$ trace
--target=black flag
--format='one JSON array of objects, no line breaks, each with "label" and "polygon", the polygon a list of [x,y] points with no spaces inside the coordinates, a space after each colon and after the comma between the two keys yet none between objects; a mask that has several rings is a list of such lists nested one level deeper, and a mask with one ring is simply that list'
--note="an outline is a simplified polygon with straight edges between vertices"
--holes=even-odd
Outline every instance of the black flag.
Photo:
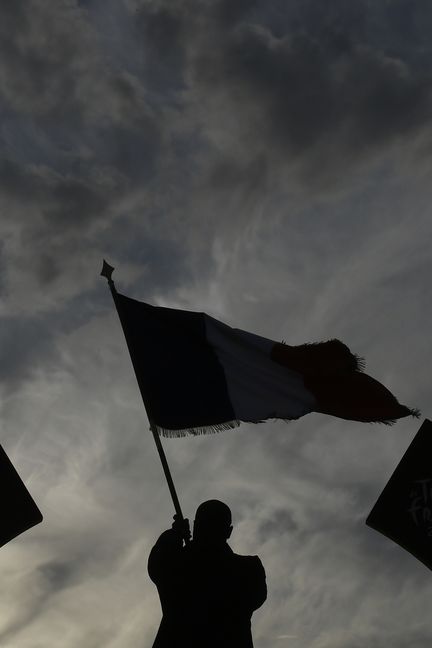
[{"label": "black flag", "polygon": [[402,458],[366,520],[366,524],[385,535],[405,549],[432,570],[432,423],[426,419]]},{"label": "black flag", "polygon": [[41,522],[43,518],[41,513],[4,450],[0,444],[0,546],[2,546],[20,534],[37,524]]}]

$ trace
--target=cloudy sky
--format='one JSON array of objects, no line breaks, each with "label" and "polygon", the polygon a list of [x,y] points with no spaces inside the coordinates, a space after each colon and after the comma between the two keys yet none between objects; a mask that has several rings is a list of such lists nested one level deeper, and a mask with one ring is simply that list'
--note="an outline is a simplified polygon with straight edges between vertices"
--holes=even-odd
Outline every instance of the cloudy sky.
[{"label": "cloudy sky", "polygon": [[[430,416],[430,338],[432,85],[432,6],[429,0],[200,0],[13,0],[0,8],[0,177],[1,441],[44,514],[44,522],[1,549],[0,646],[11,648],[150,648],[161,616],[157,593],[146,572],[147,555],[158,534],[170,525],[173,512],[111,297],[100,272],[103,256],[115,267],[116,286],[128,295],[156,304],[204,311],[232,325],[293,344],[338,337],[367,360],[367,371],[390,387],[402,402]],[[216,435],[163,441],[186,515],[192,518],[198,503],[215,496],[232,506],[235,528],[231,544],[238,553],[259,554],[267,570],[269,601],[254,615],[255,648],[423,648],[432,641],[432,573],[405,551],[364,525],[366,517],[420,424],[407,418],[394,426],[360,425],[313,413],[296,422],[247,426]]]}]

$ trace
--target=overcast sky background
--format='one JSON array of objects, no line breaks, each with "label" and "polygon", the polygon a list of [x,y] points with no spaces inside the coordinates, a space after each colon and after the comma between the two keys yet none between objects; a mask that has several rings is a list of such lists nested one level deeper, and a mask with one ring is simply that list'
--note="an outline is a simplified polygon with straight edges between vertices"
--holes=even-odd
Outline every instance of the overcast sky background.
[{"label": "overcast sky background", "polygon": [[[103,256],[114,266],[117,289],[150,303],[204,311],[232,325],[293,344],[338,337],[367,360],[367,371],[386,384],[402,402],[430,417],[430,342],[432,83],[432,6],[429,0],[202,0],[13,0],[0,8],[1,441],[40,507],[45,521],[1,549],[0,646],[7,648],[150,648],[160,620],[159,597],[146,572],[147,554],[160,532],[171,524],[172,509],[116,313],[105,280],[99,277]],[[392,427],[351,423],[313,413],[296,422],[248,425],[216,435],[163,441],[186,515],[192,518],[198,503],[213,496],[229,503],[234,515],[233,549],[260,556],[267,571],[269,597],[254,619],[255,648],[425,648],[432,641],[432,574],[419,562],[363,522],[421,423],[407,418]]]}]

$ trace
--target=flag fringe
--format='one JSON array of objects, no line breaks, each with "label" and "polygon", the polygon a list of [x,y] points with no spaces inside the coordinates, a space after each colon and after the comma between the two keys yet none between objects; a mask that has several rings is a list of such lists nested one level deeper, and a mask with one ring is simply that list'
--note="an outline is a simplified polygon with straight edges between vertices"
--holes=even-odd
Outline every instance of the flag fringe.
[{"label": "flag fringe", "polygon": [[180,429],[169,429],[156,425],[154,426],[160,436],[167,438],[178,438],[188,436],[195,436],[218,433],[222,431],[232,429],[238,427],[242,421],[238,420],[231,420],[231,421],[204,426]]},{"label": "flag fringe", "polygon": [[421,415],[421,411],[416,408],[410,408],[406,406],[402,405],[403,413],[401,413],[398,417],[393,419],[369,420],[363,422],[374,423],[379,423],[390,426],[394,425],[400,418],[404,418],[408,416],[412,416],[414,418],[419,419]]},{"label": "flag fringe", "polygon": [[[179,438],[189,436],[197,436],[210,434],[214,434],[240,426],[241,422],[257,424],[266,422],[266,420],[248,421],[233,420],[212,425],[202,426],[180,429],[168,429],[154,424],[154,428],[161,437],[168,438]],[[418,419],[422,415],[419,409],[402,406],[406,413],[395,419],[362,419],[347,419],[350,420],[359,420],[360,422],[374,424],[379,423],[385,425],[391,426],[395,424],[400,417],[411,416]],[[282,418],[284,422],[288,423],[300,417]],[[273,419],[276,421],[281,419]]]},{"label": "flag fringe", "polygon": [[418,419],[421,417],[421,410],[417,408],[407,408],[409,411],[409,415],[410,415],[415,418]]},{"label": "flag fringe", "polygon": [[[421,417],[421,411],[416,408],[409,408],[406,406],[399,406],[404,409],[402,414],[401,412],[397,418],[379,419],[365,419],[357,418],[339,417],[347,420],[354,421],[358,421],[362,423],[377,424],[392,426],[396,423],[402,418],[409,416],[418,419]],[[336,414],[332,414],[336,416]]]}]

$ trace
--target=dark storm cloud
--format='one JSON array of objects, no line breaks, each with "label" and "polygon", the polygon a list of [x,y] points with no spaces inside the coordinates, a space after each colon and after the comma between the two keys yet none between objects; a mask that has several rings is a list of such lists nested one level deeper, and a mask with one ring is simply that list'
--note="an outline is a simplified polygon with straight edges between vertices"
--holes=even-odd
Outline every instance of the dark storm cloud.
[{"label": "dark storm cloud", "polygon": [[[223,146],[212,163],[208,160],[208,177],[203,184],[222,191],[259,186],[282,158],[288,161],[309,154],[308,166],[318,173],[314,156],[336,170],[353,164],[397,139],[414,136],[429,123],[431,66],[428,27],[432,22],[432,11],[427,3],[394,2],[376,5],[365,1],[353,4],[335,0],[324,5],[314,0],[284,4],[245,0],[235,3],[224,2],[196,5],[191,1],[176,7],[165,2],[141,3],[131,13],[106,5],[107,20],[97,22],[100,2],[76,8],[69,4],[16,3],[3,14],[0,70],[5,107],[16,112],[13,119],[6,119],[9,131],[4,137],[10,160],[20,155],[14,143],[34,152],[40,146],[39,162],[64,176],[52,190],[52,206],[46,207],[47,227],[83,225],[82,219],[105,212],[107,200],[123,197],[129,187],[145,186],[157,170],[166,173],[155,161],[163,154],[193,169],[195,156],[202,153],[206,140],[206,129],[219,119],[222,130],[226,114],[235,115],[238,132],[227,126],[227,136],[240,152],[235,160]],[[204,114],[189,131],[189,137],[201,136],[191,150],[181,145],[181,129],[165,140],[162,135],[167,126],[165,108],[172,98],[178,119],[193,123],[194,115],[204,108]],[[4,175],[4,191],[14,191],[37,202],[42,190],[26,168]],[[115,185],[111,193],[95,181],[102,173]],[[110,39],[119,52],[116,64],[110,53]],[[33,131],[23,128],[25,120],[33,122]],[[110,23],[108,36],[98,31]],[[115,33],[115,21],[124,32]],[[258,179],[250,172],[259,167]],[[122,35],[124,55],[119,54]]]},{"label": "dark storm cloud", "polygon": [[100,193],[97,193],[93,187],[89,186],[82,182],[73,178],[62,178],[51,190],[49,198],[53,202],[53,206],[48,206],[44,211],[44,215],[48,225],[53,227],[66,228],[78,226],[84,224],[87,220],[93,217],[103,215],[103,210],[107,205],[107,198]]},{"label": "dark storm cloud", "polygon": [[[84,179],[65,176],[47,168],[21,164],[8,160],[1,160],[0,165],[0,201],[4,215],[4,222],[15,224],[16,230],[20,232],[20,238],[23,267],[31,269],[33,277],[37,278],[42,286],[52,283],[61,273],[63,269],[62,258],[76,250],[76,237],[78,231],[82,240],[85,230],[105,215],[109,207],[110,193]],[[5,258],[11,252],[9,246],[5,246]]]},{"label": "dark storm cloud", "polygon": [[2,320],[0,354],[0,384],[11,390],[17,389],[22,381],[32,377],[42,364],[45,368],[52,367],[58,360],[58,354],[53,337],[53,332],[47,328],[45,322],[35,318],[24,319],[20,317],[13,318],[3,317]]},{"label": "dark storm cloud", "polygon": [[[366,2],[352,4],[339,1],[323,4],[315,0],[304,3],[292,2],[285,5],[273,5],[266,10],[263,3],[256,3],[244,18],[230,25],[225,22],[226,32],[214,31],[215,25],[208,25],[209,39],[202,38],[195,54],[196,83],[210,93],[220,87],[225,87],[227,104],[244,116],[246,122],[252,116],[260,130],[253,135],[259,140],[264,135],[264,141],[286,156],[297,155],[318,145],[324,140],[332,155],[344,150],[361,155],[394,139],[419,132],[429,121],[431,104],[431,71],[430,46],[427,36],[432,18],[432,9],[422,3],[419,7],[398,1],[376,6]],[[401,26],[406,18],[410,26],[406,34],[401,34]]]},{"label": "dark storm cloud", "polygon": [[169,96],[185,87],[184,74],[186,46],[185,40],[187,36],[186,19],[175,6],[165,7],[147,4],[143,6],[137,14],[135,26],[135,34],[139,48],[137,54],[142,56],[142,72],[147,86],[152,90]]},{"label": "dark storm cloud", "polygon": [[337,641],[332,644],[336,648],[362,648],[366,645],[370,648],[385,648],[390,645],[394,648],[424,648],[432,642],[432,634],[426,630],[406,628],[406,629],[398,631],[387,630],[382,633],[374,632],[364,632],[360,638],[344,638],[343,643]]},{"label": "dark storm cloud", "polygon": [[242,198],[245,202],[257,200],[270,172],[269,166],[264,155],[261,155],[249,161],[239,162],[222,156],[214,158],[214,163],[208,178],[208,190],[214,189],[234,194],[240,189]]},{"label": "dark storm cloud", "polygon": [[[43,288],[69,273],[67,259],[83,259],[86,247],[97,246],[97,230],[117,216],[118,205],[133,187],[142,186],[152,178],[161,145],[161,119],[147,104],[142,86],[127,71],[111,63],[85,11],[80,11],[70,3],[46,3],[33,0],[28,3],[16,2],[3,12],[0,33],[0,91],[2,98],[0,140],[2,147],[0,163],[0,195],[5,227],[14,227],[19,236],[5,242],[4,259],[9,269],[16,264]],[[128,214],[122,213],[123,225],[127,228]],[[3,282],[7,291],[9,279],[7,274]]]},{"label": "dark storm cloud", "polygon": [[39,210],[42,214],[47,225],[55,229],[79,227],[94,218],[103,215],[103,210],[107,207],[108,197],[85,180],[61,175],[44,167],[26,166],[18,164],[10,160],[2,159],[0,163],[0,196],[5,200],[11,200],[17,206],[25,206],[26,211],[22,214],[25,220],[28,214],[31,220],[31,212]]},{"label": "dark storm cloud", "polygon": [[56,561],[51,561],[41,565],[37,570],[48,584],[50,589],[53,590],[58,591],[66,587],[73,585],[77,580],[77,565],[72,563]]},{"label": "dark storm cloud", "polygon": [[18,0],[2,11],[0,48],[1,56],[0,72],[2,96],[14,109],[37,116],[45,114],[60,115],[62,105],[65,110],[74,95],[72,91],[76,86],[76,77],[71,72],[70,65],[75,58],[80,57],[79,46],[85,44],[87,34],[81,29],[79,13],[64,4],[56,7],[51,3],[44,5],[36,0],[25,2]]},{"label": "dark storm cloud", "polygon": [[12,162],[11,160],[4,159],[0,161],[0,190],[3,199],[21,200],[27,202],[38,204],[40,200],[44,200],[46,195],[43,179],[29,169]]},{"label": "dark storm cloud", "polygon": [[268,538],[275,537],[280,537],[286,534],[293,534],[298,531],[298,525],[295,521],[293,516],[287,509],[278,509],[272,513],[271,517],[261,523],[257,531],[259,540],[264,543]]},{"label": "dark storm cloud", "polygon": [[[17,2],[4,11],[0,44],[0,71],[4,126],[2,133],[4,155],[0,171],[0,189],[4,199],[15,201],[14,220],[26,224],[22,236],[26,245],[34,244],[33,254],[44,257],[33,264],[42,283],[53,281],[62,268],[61,256],[77,246],[72,231],[79,231],[84,241],[95,221],[110,223],[120,203],[136,193],[135,214],[121,208],[125,228],[144,225],[148,218],[147,200],[159,199],[168,187],[186,224],[181,235],[186,254],[188,238],[197,251],[190,206],[195,200],[202,210],[217,211],[218,221],[230,228],[231,218],[224,198],[238,195],[238,204],[258,202],[267,182],[274,179],[286,163],[298,162],[306,167],[306,177],[332,174],[334,178],[394,141],[414,137],[429,123],[431,62],[428,35],[432,11],[427,3],[412,4],[400,1],[382,4],[308,1],[270,4],[257,0],[175,5],[165,2],[137,3],[127,11],[125,5],[56,3],[33,0],[29,3]],[[155,250],[168,223],[177,217],[171,201],[155,229]],[[214,232],[200,222],[197,231],[207,235],[200,263],[207,258]],[[138,215],[140,201],[147,211]]]},{"label": "dark storm cloud", "polygon": [[[26,11],[18,2],[8,13],[10,25],[4,23],[0,48],[3,54],[0,64],[1,91],[3,96],[3,111],[14,111],[14,123],[9,123],[10,128],[19,130],[31,123],[33,127],[33,139],[45,140],[46,148],[56,149],[57,154],[63,154],[62,170],[79,176],[88,175],[94,167],[113,166],[127,177],[133,176],[134,167],[142,168],[144,159],[148,163],[154,156],[159,144],[159,130],[157,120],[146,104],[143,88],[127,71],[117,66],[110,60],[109,50],[89,21],[86,12],[77,10],[71,3],[42,3],[34,0],[26,5]],[[45,163],[49,166],[49,150],[45,150]],[[19,152],[9,148],[9,154],[19,156]],[[34,141],[27,144],[30,148],[39,142]]]}]

